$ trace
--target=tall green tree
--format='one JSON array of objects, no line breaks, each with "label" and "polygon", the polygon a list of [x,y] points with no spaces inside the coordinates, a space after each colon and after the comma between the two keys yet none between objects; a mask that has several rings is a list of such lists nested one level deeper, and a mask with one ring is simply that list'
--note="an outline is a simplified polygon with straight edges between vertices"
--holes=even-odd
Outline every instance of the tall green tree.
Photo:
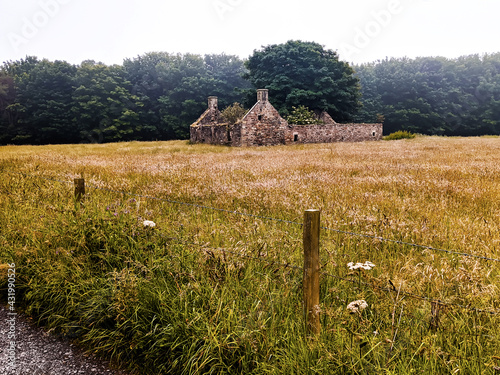
[{"label": "tall green tree", "polygon": [[245,70],[243,62],[239,57],[224,54],[203,56],[192,54],[171,54],[163,52],[154,52],[132,59],[125,60],[124,65],[128,80],[132,83],[132,93],[139,97],[144,106],[139,114],[142,123],[146,126],[154,127],[155,136],[159,139],[176,139],[189,137],[189,126],[206,108],[207,97],[211,95],[218,95],[221,108],[242,98],[241,88],[248,87],[248,83],[240,76]]},{"label": "tall green tree", "polygon": [[246,94],[245,90],[249,89],[252,87],[249,81],[242,77],[248,72],[242,59],[233,55],[228,55],[224,54],[213,54],[205,55],[204,60],[208,76],[215,80],[214,92],[209,95],[215,95],[220,98],[219,107],[224,108],[236,102],[240,102]]},{"label": "tall green tree", "polygon": [[160,114],[163,127],[168,133],[170,139],[175,138],[189,138],[189,126],[206,108],[206,103],[207,93],[213,92],[216,86],[216,80],[207,73],[206,67],[202,56],[191,54],[180,55],[171,56],[170,61],[160,64],[157,69],[159,81],[165,89],[163,94],[158,100],[161,105]]},{"label": "tall green tree", "polygon": [[500,54],[482,56],[476,55],[465,56],[455,59],[425,57],[413,59],[388,59],[371,64],[354,67],[361,83],[363,108],[358,120],[371,121],[379,115],[385,117],[384,132],[388,133],[400,130],[406,130],[426,134],[461,135],[466,136],[488,134],[500,134],[498,104],[500,97]]},{"label": "tall green tree", "polygon": [[2,70],[0,70],[0,144],[4,144],[11,143],[16,136],[17,116],[17,111],[15,111],[15,98],[16,100],[14,78]]},{"label": "tall green tree", "polygon": [[4,65],[4,71],[14,77],[16,96],[14,103],[9,106],[9,110],[16,119],[16,133],[12,140],[13,143],[30,143],[34,144],[55,143],[71,143],[77,141],[77,133],[73,125],[71,114],[73,85],[76,72],[75,66],[63,61],[51,62],[45,59],[39,60],[35,57],[28,57],[17,62],[9,62]]},{"label": "tall green tree", "polygon": [[255,51],[245,64],[249,72],[245,76],[255,88],[265,88],[269,90],[270,100],[282,115],[288,115],[292,108],[303,105],[312,110],[319,111],[326,110],[336,121],[341,122],[351,121],[360,107],[360,90],[358,78],[354,77],[354,72],[348,63],[339,60],[337,53],[331,50],[325,49],[318,43],[291,40],[284,44],[270,45],[259,51]]},{"label": "tall green tree", "polygon": [[131,93],[131,84],[126,80],[123,68],[117,65],[109,66],[91,61],[85,61],[78,67],[72,99],[74,104],[72,110],[73,116],[78,127],[79,135],[83,142],[102,142],[134,140],[141,137],[142,125],[139,120],[138,112],[142,105],[138,97]]},{"label": "tall green tree", "polygon": [[132,86],[131,91],[133,95],[137,96],[143,105],[142,109],[139,113],[139,121],[146,127],[149,139],[171,139],[165,130],[162,121],[160,112],[162,108],[159,98],[164,94],[166,88],[160,80],[158,70],[161,65],[169,62],[171,57],[170,53],[162,52],[153,52],[131,59],[125,59],[123,65],[127,80],[130,81]]}]

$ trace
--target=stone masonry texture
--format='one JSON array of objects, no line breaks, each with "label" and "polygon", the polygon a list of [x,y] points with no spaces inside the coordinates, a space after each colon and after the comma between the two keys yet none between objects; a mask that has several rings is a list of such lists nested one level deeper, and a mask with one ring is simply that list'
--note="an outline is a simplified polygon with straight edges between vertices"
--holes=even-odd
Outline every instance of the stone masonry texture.
[{"label": "stone masonry texture", "polygon": [[217,98],[212,96],[208,100],[208,108],[190,128],[190,142],[195,143],[205,143],[234,146],[262,146],[283,145],[297,143],[320,143],[369,141],[382,139],[383,125],[379,123],[369,124],[337,124],[325,111],[318,116],[322,123],[311,125],[302,125],[290,124],[280,116],[278,112],[268,100],[268,90],[262,89],[257,91],[257,102],[247,114],[235,124],[224,123],[220,112],[217,106]]}]

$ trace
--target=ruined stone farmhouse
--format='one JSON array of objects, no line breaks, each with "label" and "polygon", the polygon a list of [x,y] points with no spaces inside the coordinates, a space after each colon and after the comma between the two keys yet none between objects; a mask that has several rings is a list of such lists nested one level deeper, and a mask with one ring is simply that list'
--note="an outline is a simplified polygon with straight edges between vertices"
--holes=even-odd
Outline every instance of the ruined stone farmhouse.
[{"label": "ruined stone farmhouse", "polygon": [[217,97],[212,96],[208,98],[208,108],[190,128],[190,139],[192,143],[204,143],[235,146],[260,146],[281,145],[297,143],[316,143],[353,142],[378,140],[382,138],[383,127],[381,123],[369,124],[337,124],[325,111],[318,116],[318,124],[306,125],[289,124],[268,101],[268,89],[259,89],[257,93],[257,103],[247,112],[245,116],[235,123],[228,123],[224,121],[221,113],[218,108]]}]

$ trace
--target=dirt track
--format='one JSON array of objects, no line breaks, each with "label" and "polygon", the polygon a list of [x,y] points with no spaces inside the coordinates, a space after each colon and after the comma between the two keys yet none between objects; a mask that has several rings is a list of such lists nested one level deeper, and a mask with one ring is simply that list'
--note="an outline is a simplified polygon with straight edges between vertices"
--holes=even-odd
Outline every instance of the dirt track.
[{"label": "dirt track", "polygon": [[11,339],[9,339],[9,331],[13,325],[12,316],[9,316],[5,306],[0,303],[0,375],[71,375],[75,374],[84,375],[127,375],[128,373],[114,369],[106,362],[87,355],[69,341],[49,334],[45,331],[31,323],[29,319],[21,314],[15,315],[15,345],[16,369],[8,368],[9,360],[9,350]]}]

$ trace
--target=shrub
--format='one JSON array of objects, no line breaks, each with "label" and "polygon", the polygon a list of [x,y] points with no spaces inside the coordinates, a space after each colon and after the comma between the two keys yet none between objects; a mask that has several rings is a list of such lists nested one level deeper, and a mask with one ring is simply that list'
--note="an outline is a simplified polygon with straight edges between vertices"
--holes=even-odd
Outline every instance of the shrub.
[{"label": "shrub", "polygon": [[239,103],[236,102],[232,105],[227,107],[221,112],[222,114],[223,120],[229,123],[233,124],[237,122],[244,117],[247,112],[247,110],[242,107]]},{"label": "shrub", "polygon": [[288,124],[304,125],[315,124],[321,123],[320,122],[313,112],[303,105],[297,107],[292,107],[292,112],[287,118]]},{"label": "shrub", "polygon": [[408,139],[412,139],[416,137],[416,134],[412,133],[408,131],[398,131],[393,133],[392,133],[384,137],[384,140],[389,140]]}]

